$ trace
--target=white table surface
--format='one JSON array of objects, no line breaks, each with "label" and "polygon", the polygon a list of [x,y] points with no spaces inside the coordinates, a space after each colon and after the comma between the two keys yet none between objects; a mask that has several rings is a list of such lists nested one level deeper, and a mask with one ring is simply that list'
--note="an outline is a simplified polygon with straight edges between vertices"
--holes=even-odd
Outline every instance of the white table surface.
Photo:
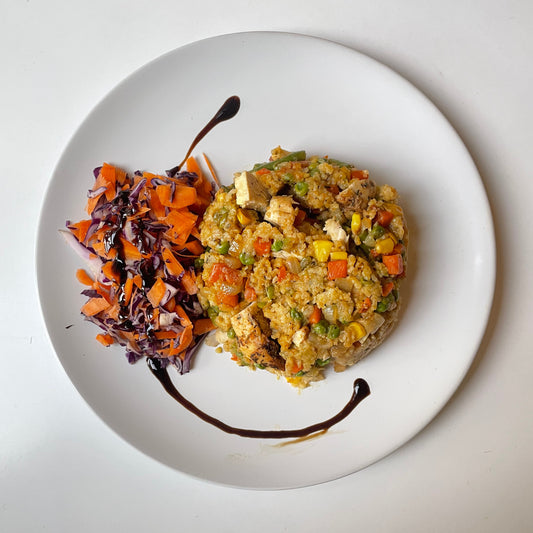
[{"label": "white table surface", "polygon": [[[533,4],[528,1],[410,1],[274,0],[270,2],[228,0],[74,1],[0,0],[3,27],[0,37],[1,76],[0,147],[2,178],[0,326],[2,369],[0,376],[0,532],[50,531],[257,531],[411,531],[531,531],[533,527],[533,361],[532,332],[533,300],[532,175]],[[93,106],[116,84],[135,69],[169,50],[205,37],[250,30],[290,31],[327,38],[359,50],[395,69],[432,99],[460,134],[478,166],[493,209],[498,250],[496,294],[487,332],[469,374],[450,402],[428,427],[392,455],[356,474],[318,486],[287,491],[249,491],[227,488],[191,479],[148,458],[115,435],[87,406],[67,377],[52,350],[39,312],[34,269],[35,236],[42,198],[56,162],[73,132]]]}]

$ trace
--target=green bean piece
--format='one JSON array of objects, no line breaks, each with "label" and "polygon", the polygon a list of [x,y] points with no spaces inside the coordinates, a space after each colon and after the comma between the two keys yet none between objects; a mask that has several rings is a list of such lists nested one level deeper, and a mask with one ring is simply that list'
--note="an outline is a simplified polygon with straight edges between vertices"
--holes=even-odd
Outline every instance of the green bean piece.
[{"label": "green bean piece", "polygon": [[369,235],[375,239],[378,239],[384,235],[386,231],[381,225],[377,224],[375,224],[372,229]]},{"label": "green bean piece", "polygon": [[262,169],[274,170],[281,164],[286,162],[297,161],[302,161],[306,159],[306,151],[296,151],[298,152],[293,152],[277,160],[263,163],[259,163],[255,165],[251,171],[255,172]]},{"label": "green bean piece", "polygon": [[328,365],[331,361],[331,357],[324,360],[322,359],[317,359],[315,363],[316,366],[320,367],[324,367]]},{"label": "green bean piece", "polygon": [[273,252],[277,252],[281,251],[284,246],[284,241],[282,240],[276,240],[272,243],[271,248],[271,249]]},{"label": "green bean piece", "polygon": [[228,253],[230,247],[230,243],[227,241],[222,241],[216,250],[219,254],[224,255]]},{"label": "green bean piece", "polygon": [[302,313],[295,308],[291,308],[290,313],[291,318],[296,321],[300,321],[304,318],[303,317]]},{"label": "green bean piece", "polygon": [[239,259],[243,265],[248,266],[253,265],[255,261],[254,256],[246,252],[241,252],[239,255]]},{"label": "green bean piece", "polygon": [[304,196],[308,193],[309,187],[307,183],[302,181],[303,182],[298,182],[294,185],[294,189],[295,193],[299,196]]},{"label": "green bean piece", "polygon": [[327,330],[327,337],[331,339],[335,339],[339,337],[340,333],[340,329],[338,325],[334,324],[330,324]]},{"label": "green bean piece", "polygon": [[334,159],[328,159],[327,162],[336,166],[343,167],[347,167],[349,168],[355,166],[352,164],[344,162]]},{"label": "green bean piece", "polygon": [[265,365],[258,363],[256,363],[256,368],[261,369],[265,369],[266,367]]},{"label": "green bean piece", "polygon": [[300,377],[306,374],[307,372],[302,370],[293,375],[296,377]]}]

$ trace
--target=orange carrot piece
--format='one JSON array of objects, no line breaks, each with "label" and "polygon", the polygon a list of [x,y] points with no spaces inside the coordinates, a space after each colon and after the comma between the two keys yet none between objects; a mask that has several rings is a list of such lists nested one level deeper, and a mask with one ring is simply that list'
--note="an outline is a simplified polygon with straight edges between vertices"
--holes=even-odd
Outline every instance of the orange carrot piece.
[{"label": "orange carrot piece", "polygon": [[108,261],[102,266],[101,270],[105,277],[113,281],[118,284],[120,283],[120,274],[115,270],[113,261]]},{"label": "orange carrot piece", "polygon": [[101,169],[100,173],[103,179],[104,183],[106,187],[105,196],[108,201],[112,200],[115,196],[116,192],[116,168],[108,163],[104,163]]},{"label": "orange carrot piece", "polygon": [[328,271],[328,280],[334,280],[339,278],[343,278],[347,277],[347,260],[342,259],[340,260],[329,261],[327,265]]},{"label": "orange carrot piece", "polygon": [[175,347],[171,348],[170,353],[172,355],[177,355],[184,351],[191,343],[193,339],[193,325],[186,327],[182,333],[179,344]]},{"label": "orange carrot piece", "polygon": [[190,295],[197,294],[198,288],[194,277],[190,271],[185,271],[181,280],[181,284],[186,292]]},{"label": "orange carrot piece", "polygon": [[[217,301],[217,303],[229,306],[230,307],[236,307],[238,304],[239,300],[239,296],[238,294],[234,295],[230,294],[226,294],[221,292],[216,295]],[[255,290],[251,289],[254,293],[255,295]]]},{"label": "orange carrot piece", "polygon": [[388,273],[392,276],[398,276],[402,274],[404,269],[403,260],[401,254],[396,254],[392,255],[387,255],[382,257],[383,263],[387,269]]},{"label": "orange carrot piece", "polygon": [[161,331],[155,331],[154,334],[155,337],[160,340],[169,339],[173,339],[177,338],[178,334],[177,332],[160,330]]},{"label": "orange carrot piece", "polygon": [[146,295],[148,299],[154,308],[157,307],[164,296],[166,291],[166,286],[162,279],[158,277],[156,281],[152,287]]},{"label": "orange carrot piece", "polygon": [[75,224],[71,224],[69,227],[70,230],[77,239],[77,240],[84,243],[87,233],[87,232],[92,223],[92,219],[88,219],[86,220],[81,220]]},{"label": "orange carrot piece", "polygon": [[114,344],[115,340],[114,339],[111,335],[107,334],[98,334],[95,339],[103,345],[107,347],[113,344]]},{"label": "orange carrot piece", "polygon": [[190,156],[187,160],[186,163],[186,167],[188,172],[195,173],[199,178],[203,177],[203,174],[201,169],[198,163],[194,157]]},{"label": "orange carrot piece", "polygon": [[153,213],[157,219],[164,218],[166,215],[166,211],[165,207],[161,202],[159,197],[155,189],[151,189],[149,192],[149,196],[150,206]]},{"label": "orange carrot piece", "polygon": [[174,311],[176,306],[176,302],[175,298],[171,298],[165,305],[165,309],[169,312],[173,312]]},{"label": "orange carrot piece", "polygon": [[392,282],[386,282],[382,287],[382,296],[385,297],[389,295],[394,288],[394,283]]},{"label": "orange carrot piece", "polygon": [[145,257],[139,250],[136,246],[126,239],[122,237],[120,239],[122,244],[122,248],[124,255],[125,260],[139,260]]},{"label": "orange carrot piece", "polygon": [[195,255],[201,255],[204,251],[204,249],[201,243],[197,240],[194,240],[190,241],[185,244],[185,248]]},{"label": "orange carrot piece", "polygon": [[123,288],[124,300],[123,305],[128,305],[131,299],[133,290],[133,278],[128,277],[125,282]]},{"label": "orange carrot piece", "polygon": [[[250,286],[247,284],[245,287],[244,294],[244,299],[250,302],[257,300],[257,294],[254,288]],[[238,297],[237,300],[235,304],[238,303]]]},{"label": "orange carrot piece", "polygon": [[279,269],[278,278],[278,282],[280,282],[284,280],[287,276],[287,270],[285,266],[286,265],[281,265]]},{"label": "orange carrot piece", "polygon": [[213,179],[219,188],[222,186],[212,165],[206,154],[203,154],[204,159],[209,170],[213,178]]},{"label": "orange carrot piece", "polygon": [[175,276],[179,276],[183,271],[184,273],[184,268],[178,260],[170,250],[171,249],[165,248],[162,253],[162,257],[164,261],[166,269],[171,275]]},{"label": "orange carrot piece", "polygon": [[317,324],[322,318],[322,313],[319,307],[315,305],[311,314],[309,317],[309,323],[313,324]]},{"label": "orange carrot piece", "polygon": [[182,326],[187,327],[192,326],[192,323],[189,317],[181,305],[177,304],[176,303],[175,311],[179,318],[182,325]]},{"label": "orange carrot piece", "polygon": [[84,285],[91,286],[93,285],[94,281],[84,269],[78,269],[76,272],[76,277],[80,283]]},{"label": "orange carrot piece", "polygon": [[195,335],[201,335],[215,329],[215,326],[210,318],[203,318],[195,321],[193,331]]},{"label": "orange carrot piece", "polygon": [[108,308],[110,305],[108,301],[102,297],[95,297],[90,299],[81,307],[81,312],[87,316],[93,316]]}]

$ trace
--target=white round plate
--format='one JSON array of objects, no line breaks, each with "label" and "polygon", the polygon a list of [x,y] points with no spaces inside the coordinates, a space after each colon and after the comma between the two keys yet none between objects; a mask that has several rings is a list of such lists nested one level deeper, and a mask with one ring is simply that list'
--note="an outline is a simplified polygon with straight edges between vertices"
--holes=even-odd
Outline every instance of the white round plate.
[{"label": "white round plate", "polygon": [[[438,413],[462,381],[480,344],[492,302],[495,273],[495,251],[492,222],[486,195],[473,162],[455,131],[430,101],[395,72],[358,52],[328,41],[292,34],[258,32],[227,35],[200,41],[168,53],[133,73],[98,104],[74,135],[54,171],[42,210],[37,249],[37,272],[41,305],[52,344],[70,379],[94,411],[125,440],[154,459],[198,478],[244,488],[289,488],[319,483],[352,473],[386,456],[414,436]],[[74,271],[83,265],[58,234],[67,219],[82,220],[93,168],[106,161],[132,172],[138,169],[161,173],[179,162],[191,141],[228,96],[239,94],[243,103],[237,117],[216,127],[195,153],[207,152],[223,181],[229,183],[234,172],[266,159],[274,146],[346,160],[368,170],[378,183],[388,183],[399,189],[411,232],[409,275],[403,287],[404,308],[399,325],[386,342],[362,362],[301,392],[263,371],[252,372],[206,346],[198,352],[192,372],[183,376],[172,373],[177,388],[201,409],[231,425],[259,429],[300,428],[328,418],[342,408],[351,395],[353,380],[360,376],[369,382],[371,393],[350,416],[320,437],[290,444],[232,436],[198,419],[167,395],[142,361],[129,366],[120,348],[104,348],[95,341],[96,327],[80,318],[79,309],[84,302]]]}]

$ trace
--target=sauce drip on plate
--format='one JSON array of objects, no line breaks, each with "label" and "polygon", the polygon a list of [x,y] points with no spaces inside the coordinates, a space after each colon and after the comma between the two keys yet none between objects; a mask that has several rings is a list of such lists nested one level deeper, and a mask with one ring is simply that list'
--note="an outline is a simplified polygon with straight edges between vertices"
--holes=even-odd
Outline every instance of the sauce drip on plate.
[{"label": "sauce drip on plate", "polygon": [[240,106],[240,98],[234,95],[228,98],[213,117],[198,134],[193,141],[187,153],[180,164],[167,171],[167,173],[171,176],[178,172],[196,146],[215,126],[224,121],[226,121],[232,118],[238,113]]},{"label": "sauce drip on plate", "polygon": [[277,430],[258,430],[233,427],[215,418],[201,410],[183,396],[178,391],[171,380],[166,368],[162,368],[158,360],[153,358],[148,358],[147,361],[148,366],[153,374],[158,380],[169,395],[191,412],[206,422],[214,426],[227,433],[234,434],[243,437],[269,439],[298,438],[305,437],[317,432],[324,432],[348,416],[357,406],[360,402],[370,394],[370,389],[368,384],[364,379],[359,378],[354,381],[352,396],[342,410],[332,417],[324,421],[299,429]]}]

